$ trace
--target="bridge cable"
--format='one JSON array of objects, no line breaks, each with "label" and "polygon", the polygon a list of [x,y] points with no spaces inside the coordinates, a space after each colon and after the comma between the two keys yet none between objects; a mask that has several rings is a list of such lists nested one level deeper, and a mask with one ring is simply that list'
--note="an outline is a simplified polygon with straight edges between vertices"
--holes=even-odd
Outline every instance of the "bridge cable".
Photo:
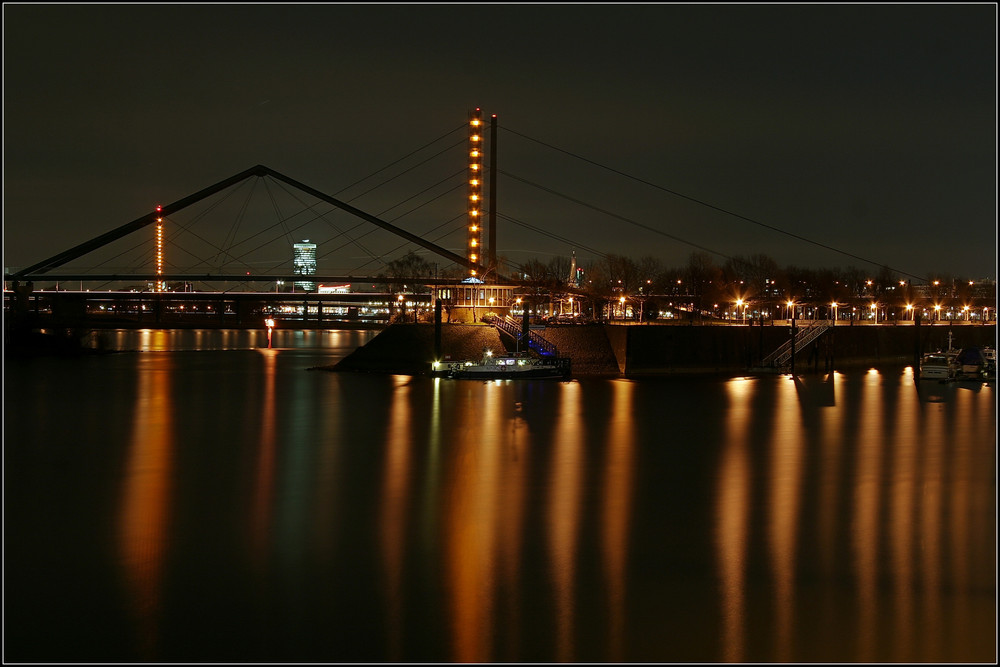
[{"label": "bridge cable", "polygon": [[[461,220],[464,228],[464,220],[467,216],[467,212],[462,212],[456,216],[424,232],[425,236],[447,225],[453,224],[457,221]],[[441,239],[453,234],[458,229],[453,229],[440,236],[431,241],[435,243]],[[386,252],[383,256],[388,255],[397,251],[410,243],[406,242]],[[372,262],[370,261],[354,268],[355,271],[365,267]],[[383,261],[383,264],[389,264]]]},{"label": "bridge cable", "polygon": [[503,175],[580,205],[652,232],[716,255],[732,261],[746,263],[745,261],[708,248],[673,235],[661,230],[604,209],[530,181],[505,171],[500,171]]},{"label": "bridge cable", "polygon": [[463,139],[449,146],[435,154],[415,164],[407,169],[375,186],[368,190],[346,200],[349,203],[355,201],[379,188],[425,164],[467,142],[464,137]]},{"label": "bridge cable", "polygon": [[[466,185],[464,181],[415,207],[389,220],[391,222],[396,222],[402,218],[424,207],[446,195]],[[420,195],[448,181],[465,172],[465,167],[457,172],[426,188],[422,192],[417,193],[406,200],[387,209],[386,212],[395,208],[403,203]],[[410,243],[406,242],[384,253],[382,257],[393,253]],[[426,234],[435,231],[444,225],[454,221],[455,218],[424,232]],[[343,245],[326,253],[324,257],[343,247]],[[357,267],[356,266],[355,270],[362,268],[372,262],[367,262]],[[360,236],[363,237],[377,230],[373,229]],[[375,258],[383,262],[383,264],[389,264],[380,258]],[[467,215],[464,211],[459,217]],[[379,213],[380,218],[384,213]]]},{"label": "bridge cable", "polygon": [[[239,209],[232,225],[223,242],[223,249],[227,250],[231,248],[236,234],[248,207],[253,194],[257,186],[258,179],[254,179],[250,191]],[[218,269],[221,273],[226,264],[225,263],[218,265]],[[218,253],[213,261],[218,262],[222,254]]]},{"label": "bridge cable", "polygon": [[502,213],[497,212],[498,217],[547,237],[554,239],[572,246],[581,248],[602,258],[606,259],[608,255],[605,253],[554,233],[540,228]]},{"label": "bridge cable", "polygon": [[[386,213],[448,181],[465,172],[464,168],[456,172],[401,201],[396,204],[385,209],[377,214],[377,217],[383,217]],[[419,205],[388,220],[394,223],[413,212],[423,207],[428,205],[432,202],[462,186],[464,182],[434,197]],[[320,258],[325,257],[345,247],[346,243],[323,254]],[[408,244],[404,244],[377,257],[373,255],[373,259],[379,260],[386,255]],[[379,230],[374,227],[357,238],[362,238]],[[352,231],[366,223],[362,222],[357,224],[348,231]]]},{"label": "bridge cable", "polygon": [[286,239],[290,245],[294,245],[294,241],[285,223],[285,219],[266,179],[264,181],[265,189],[277,216],[278,220],[285,232]]},{"label": "bridge cable", "polygon": [[[391,167],[445,138],[451,134],[466,127],[465,122],[463,124],[451,130],[422,146],[416,149],[367,176],[341,189],[332,195],[338,198],[340,194]],[[348,202],[358,198],[355,197],[351,200],[347,200]],[[463,138],[462,143],[466,140]]]},{"label": "bridge cable", "polygon": [[[230,190],[224,197],[214,203],[205,210],[197,215],[187,224],[178,223],[176,228],[181,230],[180,234],[187,231],[197,221],[219,206],[239,189],[239,187]],[[144,238],[132,246],[124,249],[118,253],[89,268],[94,269],[99,268],[106,265],[110,262],[136,250],[150,242]],[[139,264],[134,264],[121,268],[125,271],[137,271],[143,266],[147,266],[152,264],[152,254],[156,250],[150,249],[139,257]],[[102,286],[109,285],[112,281],[107,281]],[[164,219],[171,222],[177,222],[170,218]],[[219,247],[209,243],[214,247]]]},{"label": "bridge cable", "polygon": [[[422,194],[448,180],[455,177],[457,175],[465,172],[464,167],[463,169],[450,176],[445,178],[417,193],[407,198],[388,208],[377,214],[379,218],[386,213],[408,201]],[[464,137],[463,140],[434,155],[429,158],[405,171],[398,174],[395,178],[411,171],[417,167],[442,154],[447,151],[452,149],[459,145],[465,143]],[[400,215],[395,218],[389,220],[390,222],[394,222],[437,199],[441,196],[434,198],[423,204]],[[364,222],[360,222],[351,227],[338,235],[346,235],[350,232],[363,226],[367,223]],[[329,255],[341,249],[348,244],[345,244],[334,248],[320,256],[316,259],[320,259]],[[346,201],[353,201],[364,195],[369,193],[375,189],[381,186],[375,186],[377,187]],[[357,238],[361,238],[377,231],[376,229],[371,229]],[[456,189],[465,183],[459,184],[456,188],[452,188],[452,190]],[[370,253],[369,254],[375,259],[380,259]],[[381,255],[383,256],[389,253],[388,252]],[[388,183],[390,181],[387,181],[382,184]],[[349,240],[353,237],[348,236]],[[393,252],[395,249],[394,250],[389,252]],[[447,191],[450,192],[451,190]]]},{"label": "bridge cable", "polygon": [[696,198],[659,185],[629,174],[579,155],[525,135],[508,127],[503,127],[505,131],[510,132],[523,138],[624,177],[711,209],[750,223],[834,252],[880,267],[884,267],[903,275],[920,280],[924,278],[902,270],[893,268],[879,262],[862,257],[772,226]]},{"label": "bridge cable", "polygon": [[[348,235],[348,232],[359,227],[362,223],[357,224],[349,230],[345,231],[341,230],[337,225],[329,220],[326,216],[331,213],[337,213],[339,209],[319,213],[313,218],[306,222],[311,222],[318,219],[335,229],[339,234],[333,238],[346,235],[351,243],[355,245],[368,255],[376,260],[378,256],[354,238]],[[283,184],[279,182],[279,187],[281,187],[294,199],[306,207],[305,202]],[[316,260],[320,259],[327,255],[319,255]],[[312,206],[307,206],[306,210],[314,207]]]}]

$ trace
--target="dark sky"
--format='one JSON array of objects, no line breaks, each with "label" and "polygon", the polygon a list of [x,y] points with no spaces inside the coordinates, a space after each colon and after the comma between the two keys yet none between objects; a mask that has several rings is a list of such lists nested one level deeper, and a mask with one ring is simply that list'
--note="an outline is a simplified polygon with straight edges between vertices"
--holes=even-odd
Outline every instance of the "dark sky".
[{"label": "dark sky", "polygon": [[[569,254],[574,248],[583,263],[599,252],[654,256],[679,267],[699,248],[725,256],[765,254],[785,265],[871,269],[881,264],[917,277],[939,272],[975,279],[996,276],[996,4],[920,5],[520,5],[4,5],[4,266],[24,267],[260,163],[331,195],[455,129],[440,148],[459,142],[471,107],[500,117],[499,213],[498,252],[518,261]],[[461,146],[404,189],[383,188],[353,203],[376,216],[464,165]],[[397,223],[423,235],[465,209],[460,188]],[[436,241],[461,254],[464,242],[459,230]],[[329,255],[327,269],[343,269],[352,259]],[[508,219],[551,232],[548,237]]]}]

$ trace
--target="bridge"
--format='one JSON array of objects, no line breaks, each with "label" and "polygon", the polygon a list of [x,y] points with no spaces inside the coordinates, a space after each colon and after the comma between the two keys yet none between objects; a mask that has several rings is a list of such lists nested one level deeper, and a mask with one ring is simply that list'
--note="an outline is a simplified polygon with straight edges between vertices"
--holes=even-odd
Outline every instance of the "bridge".
[{"label": "bridge", "polygon": [[[233,248],[238,245],[227,234],[228,246],[207,242],[224,260],[222,268],[232,263],[241,263],[249,268],[241,273],[198,273],[197,267],[208,262],[203,258],[188,270],[181,272],[165,272],[161,269],[163,254],[167,251],[162,242],[164,220],[216,194],[250,179],[261,179],[268,177],[353,215],[458,265],[476,268],[485,274],[487,269],[481,265],[393,224],[262,165],[258,165],[170,204],[160,206],[132,221],[18,271],[5,275],[5,281],[31,282],[45,279],[58,282],[79,280],[112,282],[131,281],[163,282],[173,280],[209,282],[236,282],[241,283],[315,280],[324,279],[338,281],[354,279],[354,276],[319,276],[296,274],[259,273],[250,268],[247,259],[233,255]],[[52,273],[53,270],[150,226],[156,226],[156,260],[148,262],[150,269],[156,263],[158,270],[146,272],[110,273],[91,270]],[[378,281],[378,276],[362,276],[360,282]],[[278,223],[290,239],[285,219],[279,219]],[[191,231],[189,226],[181,226],[181,233]],[[314,204],[302,210],[313,209]]]},{"label": "bridge", "polygon": [[[171,203],[159,205],[135,219],[24,268],[5,272],[5,310],[18,320],[54,321],[62,325],[138,325],[173,326],[197,321],[209,326],[245,325],[265,317],[318,325],[347,321],[377,323],[426,310],[436,297],[471,310],[473,321],[486,311],[507,311],[515,303],[514,290],[530,285],[521,269],[496,255],[496,115],[490,125],[489,209],[485,208],[485,170],[481,160],[485,126],[478,108],[470,114],[466,151],[467,173],[459,185],[467,190],[458,214],[429,229],[406,228],[383,214],[377,215],[263,165],[257,165]],[[467,250],[463,255],[436,242],[458,232]],[[432,187],[426,205],[457,188],[435,193]],[[356,260],[360,251],[362,263],[344,272],[345,261]],[[574,285],[560,285],[560,292],[582,294]],[[445,229],[433,241],[429,234]],[[372,232],[384,232],[376,243]],[[202,222],[211,213],[213,224]]]},{"label": "bridge", "polygon": [[[529,185],[615,220],[607,229],[617,235],[627,228],[651,232],[693,248],[725,256],[650,225],[577,200],[496,167],[496,116],[488,124],[472,113],[460,140],[422,162],[437,171],[388,207],[383,200],[375,214],[358,205],[358,199],[413,173],[411,166],[385,177],[382,183],[357,195],[330,194],[263,165],[256,165],[170,203],[161,204],[130,221],[27,266],[5,271],[4,309],[13,319],[113,326],[185,326],[200,322],[208,326],[255,326],[262,317],[275,314],[306,326],[348,322],[382,324],[396,317],[420,316],[440,297],[471,308],[472,320],[494,311],[501,319],[514,309],[515,297],[523,298],[525,309],[562,298],[577,310],[581,301],[602,302],[608,316],[624,320],[648,313],[646,301],[677,302],[678,311],[690,320],[736,323],[760,317],[773,321],[789,297],[773,283],[757,294],[755,311],[739,298],[726,304],[727,295],[701,302],[697,289],[671,287],[669,292],[642,293],[642,286],[618,287],[612,274],[601,290],[585,290],[566,275],[540,277],[534,269],[504,261],[495,241],[498,219],[558,241],[566,251],[576,248],[607,260],[607,253],[549,228],[497,213],[496,181],[502,174],[509,182]],[[838,303],[813,297],[812,310],[835,320],[850,307],[878,322],[914,319],[907,299],[875,308],[874,297],[844,294]],[[982,321],[995,321],[994,291],[962,302],[953,294],[953,312]],[[480,160],[487,124],[491,140],[489,169]],[[936,295],[923,298],[925,308],[939,308],[943,299]],[[447,159],[449,175],[441,180],[439,159]],[[742,290],[740,275],[724,289]],[[328,293],[348,284],[351,295]],[[453,161],[452,149],[464,153]],[[915,298],[919,285],[907,289]],[[939,322],[944,313],[930,311]],[[672,196],[691,198],[660,188]]]}]

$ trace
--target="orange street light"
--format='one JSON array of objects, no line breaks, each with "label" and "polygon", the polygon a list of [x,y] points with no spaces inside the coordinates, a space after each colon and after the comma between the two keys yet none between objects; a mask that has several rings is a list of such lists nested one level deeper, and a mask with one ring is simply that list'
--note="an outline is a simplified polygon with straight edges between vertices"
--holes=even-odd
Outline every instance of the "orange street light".
[{"label": "orange street light", "polygon": [[266,318],[265,323],[267,330],[268,348],[270,349],[272,346],[272,332],[275,325],[275,320],[271,318]]}]

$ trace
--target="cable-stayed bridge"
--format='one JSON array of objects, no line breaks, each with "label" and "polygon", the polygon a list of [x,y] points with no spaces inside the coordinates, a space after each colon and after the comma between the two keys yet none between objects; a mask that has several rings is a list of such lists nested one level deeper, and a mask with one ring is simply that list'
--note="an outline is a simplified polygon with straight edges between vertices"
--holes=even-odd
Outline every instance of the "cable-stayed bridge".
[{"label": "cable-stayed bridge", "polygon": [[[389,294],[414,308],[431,303],[428,286],[464,285],[472,275],[484,283],[539,287],[522,265],[508,260],[496,240],[496,226],[516,227],[559,247],[563,254],[577,249],[599,258],[614,252],[624,230],[658,236],[659,241],[732,259],[724,253],[680,236],[685,229],[665,229],[663,224],[568,194],[559,185],[541,185],[528,172],[516,173],[497,167],[496,116],[486,127],[470,130],[463,124],[333,195],[264,165],[254,166],[177,200],[159,204],[137,218],[23,268],[7,269],[5,279],[16,292],[78,292],[94,303],[103,298],[111,308],[127,311],[149,307],[162,314],[163,302],[215,300],[214,312],[239,312],[237,305],[252,298],[257,303],[307,304],[313,295],[349,309],[352,302]],[[572,238],[552,224],[541,224],[509,209],[496,194],[496,183],[503,178],[506,187],[523,187],[603,219],[601,238],[592,226],[570,225]],[[792,234],[610,168],[511,130],[515,137],[632,180],[633,184],[734,219],[740,224]],[[309,268],[298,266],[297,245],[311,245]],[[560,291],[582,293],[565,282],[568,276],[560,276]],[[487,128],[493,137],[487,153],[484,139]],[[488,166],[477,157],[483,153],[490,155]],[[337,291],[335,299],[322,292]]]},{"label": "cable-stayed bridge", "polygon": [[[653,234],[658,246],[698,250],[731,260],[726,252],[691,239],[697,224],[681,217],[655,218],[636,213],[621,202],[596,204],[607,189],[593,173],[584,180],[568,178],[562,163],[508,151],[503,169],[497,163],[496,131],[498,124],[495,115],[491,123],[490,164],[482,163],[483,178],[491,187],[471,195],[489,222],[490,240],[479,239],[490,255],[471,249],[469,185],[479,176],[468,171],[471,154],[486,153],[485,132],[473,136],[483,144],[481,152],[462,132],[465,124],[451,130],[356,183],[333,194],[261,164],[170,203],[160,202],[136,219],[24,267],[7,268],[4,280],[59,282],[83,279],[91,289],[120,289],[126,282],[162,290],[158,282],[188,282],[196,289],[244,289],[235,287],[294,282],[301,273],[293,270],[293,245],[307,239],[316,245],[315,282],[365,281],[399,271],[401,258],[414,251],[423,260],[421,277],[464,278],[477,268],[490,279],[515,279],[523,274],[517,262],[505,262],[504,242],[496,244],[496,227],[518,228],[521,245],[535,246],[543,240],[566,258],[573,249],[597,258],[622,252],[620,242],[627,233],[643,236],[646,249]],[[554,156],[593,167],[617,179],[611,189],[624,190],[623,179],[634,187],[735,222],[737,226],[781,234],[815,246],[823,245],[569,152],[505,127],[507,137],[540,148],[541,156]],[[510,193],[518,188],[524,205],[512,207]],[[875,262],[826,246],[831,251],[882,267]],[[554,204],[571,213],[551,216]],[[52,251],[42,239],[37,247]],[[501,264],[489,267],[487,256]],[[503,184],[498,201],[495,184]]]}]

